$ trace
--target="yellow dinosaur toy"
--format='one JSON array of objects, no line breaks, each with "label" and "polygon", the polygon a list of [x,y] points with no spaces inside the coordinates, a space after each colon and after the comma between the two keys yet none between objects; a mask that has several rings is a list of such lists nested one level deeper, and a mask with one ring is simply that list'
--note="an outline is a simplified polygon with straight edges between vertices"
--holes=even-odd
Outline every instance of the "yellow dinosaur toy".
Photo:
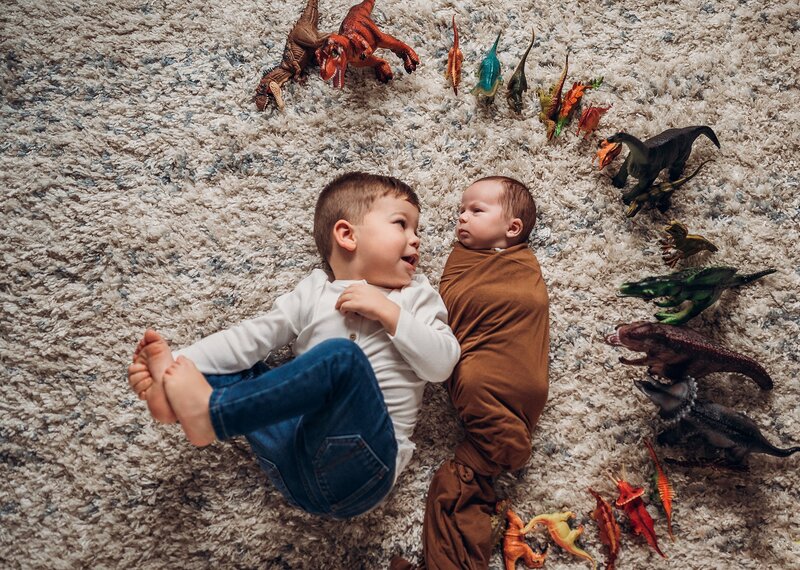
[{"label": "yellow dinosaur toy", "polygon": [[573,512],[567,511],[566,512],[546,514],[539,515],[535,517],[522,529],[521,534],[526,534],[540,524],[546,526],[553,540],[563,549],[576,556],[589,560],[593,565],[593,570],[596,570],[596,563],[593,557],[574,543],[584,530],[583,524],[576,529],[572,529],[566,521],[576,516]]}]

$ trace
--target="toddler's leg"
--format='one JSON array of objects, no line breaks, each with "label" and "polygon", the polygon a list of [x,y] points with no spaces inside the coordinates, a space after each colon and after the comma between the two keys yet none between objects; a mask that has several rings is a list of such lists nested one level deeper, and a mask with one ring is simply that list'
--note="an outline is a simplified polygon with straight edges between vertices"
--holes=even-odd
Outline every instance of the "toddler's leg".
[{"label": "toddler's leg", "polygon": [[202,447],[211,444],[216,438],[209,414],[209,401],[213,389],[206,379],[191,360],[180,355],[164,372],[164,387],[167,397],[188,440],[195,446]]},{"label": "toddler's leg", "polygon": [[177,419],[164,390],[163,377],[166,370],[173,362],[171,350],[166,342],[158,333],[152,330],[147,330],[135,350],[133,361],[128,370],[129,384],[141,399],[146,399],[149,410],[154,419],[162,423],[175,423]]}]

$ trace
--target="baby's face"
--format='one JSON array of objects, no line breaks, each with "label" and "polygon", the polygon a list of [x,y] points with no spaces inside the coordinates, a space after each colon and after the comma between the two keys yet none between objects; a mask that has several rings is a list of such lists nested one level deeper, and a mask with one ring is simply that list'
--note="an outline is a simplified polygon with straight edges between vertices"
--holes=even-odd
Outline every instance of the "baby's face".
[{"label": "baby's face", "polygon": [[466,189],[462,196],[458,221],[456,229],[457,239],[466,247],[470,249],[481,249],[504,248],[508,247],[508,241],[507,232],[512,218],[504,213],[501,199],[505,190],[501,182],[493,180],[486,180],[474,183]]}]

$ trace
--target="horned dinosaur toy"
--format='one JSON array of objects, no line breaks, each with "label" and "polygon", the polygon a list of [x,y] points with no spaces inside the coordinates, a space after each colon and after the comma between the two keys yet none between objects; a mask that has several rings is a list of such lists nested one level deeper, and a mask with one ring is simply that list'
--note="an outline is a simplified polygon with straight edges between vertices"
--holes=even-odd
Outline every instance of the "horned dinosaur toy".
[{"label": "horned dinosaur toy", "polygon": [[525,66],[528,55],[534,44],[535,38],[535,34],[532,30],[531,42],[524,53],[521,60],[512,75],[508,83],[506,96],[509,104],[517,113],[521,113],[523,106],[523,94],[528,90],[528,86],[525,74]]},{"label": "horned dinosaur toy", "polygon": [[774,268],[750,274],[737,275],[737,268],[722,266],[714,266],[702,268],[696,267],[669,274],[649,277],[639,281],[623,283],[620,287],[620,296],[631,296],[646,299],[665,298],[654,303],[660,307],[679,307],[682,303],[687,302],[685,309],[672,312],[660,312],[655,314],[656,318],[666,324],[683,324],[716,302],[726,289],[738,287],[775,272]]},{"label": "horned dinosaur toy", "polygon": [[596,563],[592,556],[575,544],[575,542],[584,530],[583,524],[575,529],[571,529],[567,521],[575,517],[574,513],[567,511],[565,512],[537,515],[522,530],[522,534],[526,534],[540,524],[544,525],[548,530],[552,539],[562,548],[573,555],[589,560],[592,564],[594,569],[596,569]]},{"label": "horned dinosaur toy", "polygon": [[521,558],[527,568],[541,568],[544,564],[546,557],[546,553],[535,553],[529,545],[524,540],[524,526],[521,519],[512,510],[508,509],[506,515],[508,521],[508,525],[505,531],[503,546],[503,555],[506,570],[515,570],[516,566],[516,561]]},{"label": "horned dinosaur toy", "polygon": [[453,87],[454,94],[458,96],[458,86],[461,82],[462,70],[463,54],[460,49],[459,44],[459,38],[458,31],[455,20],[455,14],[452,19],[454,38],[453,45],[448,54],[447,66],[445,76]]},{"label": "horned dinosaur toy", "polygon": [[634,189],[624,195],[623,200],[627,206],[639,194],[649,190],[662,170],[668,169],[669,181],[677,181],[681,176],[692,149],[692,145],[698,136],[705,135],[720,149],[720,144],[713,130],[707,126],[694,126],[685,128],[669,129],[655,136],[643,141],[630,134],[621,132],[607,138],[610,143],[622,143],[628,147],[629,153],[617,174],[613,177],[612,182],[618,188],[624,188],[629,174],[639,179]]},{"label": "horned dinosaur toy", "polygon": [[272,97],[278,107],[283,110],[284,104],[281,89],[286,82],[293,78],[297,78],[310,63],[314,62],[315,52],[321,45],[326,36],[319,33],[318,28],[319,15],[318,8],[318,0],[309,0],[302,14],[289,33],[285,45],[281,62],[264,74],[256,90],[254,100],[259,111],[263,111],[267,104],[268,99]]},{"label": "horned dinosaur toy", "polygon": [[635,352],[645,352],[645,356],[634,359],[620,357],[619,361],[625,365],[648,366],[648,374],[676,380],[688,375],[698,379],[713,373],[735,373],[743,375],[751,379],[763,390],[773,389],[773,382],[767,371],[757,362],[751,358],[724,347],[695,331],[688,328],[659,323],[643,321],[637,321],[629,324],[619,325],[614,333],[606,336],[606,342],[613,346],[622,346]]},{"label": "horned dinosaur toy", "polygon": [[616,506],[624,511],[628,517],[633,531],[637,535],[643,536],[650,546],[660,554],[663,558],[668,558],[659,547],[652,518],[648,512],[642,498],[644,494],[644,488],[632,486],[627,480],[623,466],[623,476],[618,479],[612,478],[618,488],[619,495],[615,503]]},{"label": "horned dinosaur toy", "polygon": [[567,52],[565,59],[565,64],[562,72],[557,82],[553,85],[549,91],[542,89],[537,89],[536,92],[540,102],[541,108],[539,115],[539,119],[545,126],[547,139],[550,140],[554,135],[559,112],[561,106],[563,86],[568,72],[569,52]]},{"label": "horned dinosaur toy", "polygon": [[501,74],[501,65],[496,53],[501,34],[499,33],[492,47],[483,59],[476,73],[478,80],[477,85],[472,89],[471,93],[480,99],[482,96],[489,105],[494,102],[494,97],[499,87],[503,82]]},{"label": "horned dinosaur toy", "polygon": [[601,170],[609,164],[621,153],[622,147],[621,143],[610,143],[606,140],[602,140],[600,144],[596,156],[598,163],[598,169]]},{"label": "horned dinosaur toy", "polygon": [[690,234],[686,226],[677,220],[672,220],[664,229],[668,236],[658,241],[662,247],[662,258],[667,265],[674,267],[680,259],[686,259],[702,251],[717,252],[718,248],[706,238],[700,235],[694,234]]},{"label": "horned dinosaur toy", "polygon": [[390,35],[383,33],[371,19],[371,14],[376,0],[365,0],[359,4],[352,6],[343,21],[337,34],[330,34],[315,52],[320,65],[321,78],[326,81],[332,78],[334,87],[343,88],[348,64],[358,67],[374,67],[377,80],[386,83],[394,77],[391,68],[387,61],[374,55],[374,51],[379,48],[389,49],[402,59],[407,73],[412,73],[420,63],[419,57],[411,47]]},{"label": "horned dinosaur toy", "polygon": [[675,191],[697,175],[701,168],[708,162],[712,162],[710,159],[701,163],[693,173],[687,176],[674,181],[665,181],[655,185],[643,192],[638,194],[633,190],[627,193],[623,194],[623,203],[632,196],[628,210],[626,212],[626,217],[634,217],[641,209],[645,204],[649,204],[657,208],[660,212],[665,213],[671,205],[671,201],[672,195]]},{"label": "horned dinosaur toy", "polygon": [[660,417],[665,421],[667,429],[658,436],[658,444],[672,444],[681,441],[685,435],[696,432],[713,447],[724,452],[729,460],[734,464],[743,464],[750,453],[760,453],[780,457],[787,457],[800,451],[800,445],[784,449],[776,447],[765,438],[756,424],[746,416],[727,407],[698,399],[695,379],[689,375],[669,386],[653,381],[634,381],[635,385],[658,407]]}]

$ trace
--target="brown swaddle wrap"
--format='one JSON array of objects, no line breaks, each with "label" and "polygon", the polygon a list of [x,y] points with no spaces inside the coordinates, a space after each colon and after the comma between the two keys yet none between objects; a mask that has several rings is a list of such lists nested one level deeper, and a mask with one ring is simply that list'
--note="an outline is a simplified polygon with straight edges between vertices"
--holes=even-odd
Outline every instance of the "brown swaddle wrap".
[{"label": "brown swaddle wrap", "polygon": [[504,250],[469,250],[458,243],[448,258],[438,289],[447,307],[449,323],[461,346],[461,358],[447,384],[451,399],[466,429],[466,438],[456,449],[455,458],[444,463],[435,474],[428,492],[423,534],[423,556],[428,570],[488,568],[492,546],[491,517],[496,499],[491,479],[504,471],[522,468],[531,455],[531,431],[536,424],[547,399],[549,352],[549,305],[546,287],[535,255],[523,243]]}]

